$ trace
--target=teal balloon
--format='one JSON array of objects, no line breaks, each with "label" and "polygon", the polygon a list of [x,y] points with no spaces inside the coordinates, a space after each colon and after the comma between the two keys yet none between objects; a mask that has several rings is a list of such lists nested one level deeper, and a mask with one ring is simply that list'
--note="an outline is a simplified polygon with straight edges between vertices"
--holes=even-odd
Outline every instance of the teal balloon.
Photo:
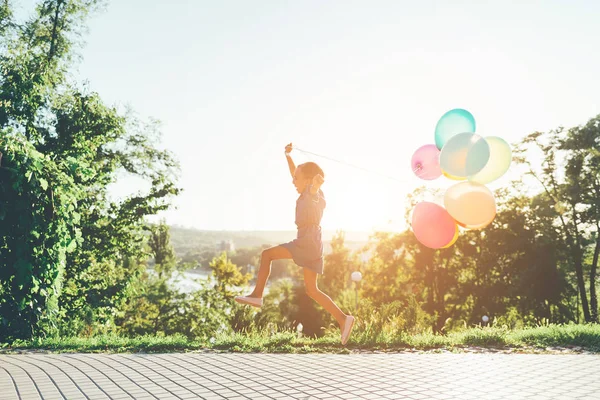
[{"label": "teal balloon", "polygon": [[460,133],[471,132],[475,132],[476,126],[473,115],[469,111],[462,109],[454,109],[445,113],[439,120],[435,129],[435,141],[437,148],[441,150],[450,138]]},{"label": "teal balloon", "polygon": [[477,134],[466,132],[468,133],[460,133],[450,138],[443,148],[440,154],[440,165],[443,171],[450,175],[460,178],[467,178],[476,174],[484,168],[490,159],[490,146],[484,138]]}]

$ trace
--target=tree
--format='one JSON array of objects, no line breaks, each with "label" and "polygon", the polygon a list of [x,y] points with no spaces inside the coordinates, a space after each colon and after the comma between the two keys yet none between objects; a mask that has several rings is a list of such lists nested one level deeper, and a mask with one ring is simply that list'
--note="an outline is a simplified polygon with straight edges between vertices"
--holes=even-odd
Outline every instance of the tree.
[{"label": "tree", "polygon": [[574,127],[568,131],[567,138],[560,141],[560,148],[568,152],[566,164],[566,188],[572,201],[577,201],[578,209],[580,213],[584,231],[588,231],[588,239],[593,248],[593,254],[589,262],[589,270],[590,320],[598,323],[598,303],[596,289],[597,269],[600,250],[600,171],[598,167],[600,163],[600,114],[581,127]]},{"label": "tree", "polygon": [[[143,123],[131,114],[121,115],[116,109],[105,106],[97,94],[78,89],[76,84],[69,82],[67,73],[75,55],[74,48],[85,26],[86,16],[100,4],[92,0],[45,0],[38,5],[35,16],[22,25],[14,23],[8,2],[0,12],[2,41],[0,61],[0,142],[3,146],[2,200],[0,216],[9,214],[13,222],[1,226],[9,232],[0,247],[0,269],[7,274],[2,285],[15,285],[14,289],[3,289],[2,312],[3,322],[9,335],[23,337],[50,332],[58,320],[71,321],[80,317],[83,309],[91,307],[101,325],[110,322],[115,309],[125,298],[132,280],[144,270],[143,262],[147,257],[143,235],[144,217],[169,208],[169,198],[181,192],[173,182],[178,165],[169,152],[156,149],[158,122]],[[108,185],[116,180],[118,172],[123,170],[147,181],[152,186],[147,193],[134,195],[120,202],[110,202],[107,195]],[[41,327],[42,315],[54,315],[49,326]],[[32,302],[38,286],[42,297]],[[23,317],[24,307],[33,309]],[[46,306],[57,303],[52,312]],[[47,301],[51,295],[57,297],[51,302]]]},{"label": "tree", "polygon": [[76,210],[80,190],[64,171],[66,160],[55,162],[37,151],[22,136],[12,135],[10,129],[0,130],[0,140],[4,145],[5,156],[0,169],[0,340],[6,341],[11,338],[26,338],[38,334],[46,328],[56,327],[58,318],[58,299],[63,291],[67,252],[72,252],[81,240],[81,232],[77,227],[80,217]]},{"label": "tree", "polygon": [[146,228],[150,232],[150,236],[148,242],[151,252],[155,259],[154,270],[158,272],[160,280],[163,276],[170,277],[175,269],[177,262],[173,247],[170,242],[169,226],[168,226],[163,219],[158,226],[152,225]]},{"label": "tree", "polygon": [[247,285],[252,274],[242,274],[239,267],[232,263],[228,258],[226,252],[222,252],[219,256],[215,257],[210,264],[211,272],[211,276],[215,278],[216,282],[213,288],[222,295],[224,299],[232,303],[234,298],[238,294],[230,288],[236,286],[238,287]]},{"label": "tree", "polygon": [[332,252],[324,256],[325,272],[320,278],[318,284],[322,291],[326,293],[334,300],[341,292],[349,287],[351,274],[358,265],[357,257],[352,255],[349,249],[345,247],[344,242],[345,238],[343,232],[337,232],[335,236],[331,239]]},{"label": "tree", "polygon": [[[562,127],[547,133],[536,132],[529,135],[521,142],[517,150],[517,161],[527,166],[530,174],[541,186],[550,202],[549,206],[556,210],[556,225],[560,230],[562,238],[568,247],[567,259],[575,270],[576,283],[581,301],[585,322],[597,322],[597,302],[595,284],[598,257],[591,256],[590,269],[590,294],[591,308],[588,299],[585,284],[584,269],[588,260],[587,255],[591,244],[594,248],[594,254],[600,253],[600,245],[598,238],[600,219],[598,194],[600,194],[599,176],[597,169],[600,131],[599,126],[599,116],[590,120],[584,127],[577,127],[566,130]],[[533,149],[542,155],[542,168],[535,168],[526,155],[530,155]]]}]

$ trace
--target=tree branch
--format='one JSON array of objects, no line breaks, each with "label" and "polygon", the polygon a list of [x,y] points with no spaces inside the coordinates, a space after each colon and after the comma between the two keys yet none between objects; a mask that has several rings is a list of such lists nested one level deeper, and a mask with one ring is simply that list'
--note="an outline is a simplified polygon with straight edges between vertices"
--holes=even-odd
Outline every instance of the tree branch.
[{"label": "tree branch", "polygon": [[49,53],[48,57],[48,61],[51,61],[54,56],[58,32],[58,23],[60,8],[61,6],[64,2],[64,0],[58,0],[57,3],[56,7],[54,20],[53,25],[52,35]]}]

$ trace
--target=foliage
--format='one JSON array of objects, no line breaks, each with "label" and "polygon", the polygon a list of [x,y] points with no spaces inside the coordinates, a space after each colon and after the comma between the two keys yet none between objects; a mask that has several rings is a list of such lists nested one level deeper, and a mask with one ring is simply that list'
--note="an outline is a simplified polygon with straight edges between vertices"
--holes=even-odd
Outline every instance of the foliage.
[{"label": "foliage", "polygon": [[[179,168],[170,153],[156,149],[157,122],[143,123],[131,114],[121,116],[116,109],[105,106],[97,94],[78,89],[68,75],[88,14],[99,6],[99,2],[91,0],[47,0],[39,3],[34,16],[21,25],[12,20],[12,4],[6,1],[1,8],[0,85],[0,188],[0,234],[0,269],[3,275],[0,301],[2,324],[1,338],[66,333],[59,325],[63,320],[68,332],[80,325],[73,320],[80,318],[98,326],[109,326],[115,311],[128,295],[132,281],[143,271],[147,254],[143,237],[144,217],[169,208],[168,198],[181,192],[173,183],[173,173]],[[151,187],[146,194],[137,194],[117,203],[108,200],[107,187],[116,180],[120,170],[147,180]]]},{"label": "foliage", "polygon": [[158,226],[150,225],[146,228],[150,234],[148,241],[151,253],[154,257],[154,270],[158,272],[160,279],[164,276],[170,276],[175,269],[177,262],[173,247],[170,242],[169,227],[163,219]]},{"label": "foliage", "polygon": [[3,165],[0,169],[0,327],[0,340],[6,340],[11,337],[30,337],[41,334],[45,329],[56,328],[58,316],[58,299],[63,289],[67,252],[73,252],[82,239],[79,227],[80,216],[77,212],[77,200],[81,193],[71,177],[62,171],[75,160],[55,161],[37,151],[22,135],[5,128],[1,133],[0,140],[4,145]]}]

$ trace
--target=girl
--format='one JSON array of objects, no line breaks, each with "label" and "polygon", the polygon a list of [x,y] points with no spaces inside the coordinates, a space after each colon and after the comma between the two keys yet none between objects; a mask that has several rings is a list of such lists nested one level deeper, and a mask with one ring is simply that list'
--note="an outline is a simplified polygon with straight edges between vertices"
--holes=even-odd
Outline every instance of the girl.
[{"label": "girl", "polygon": [[296,167],[290,155],[292,148],[292,142],[285,147],[285,154],[294,185],[300,195],[296,203],[296,217],[295,222],[298,229],[296,240],[267,249],[262,252],[257,281],[254,291],[249,296],[237,296],[235,299],[238,303],[261,307],[263,302],[262,296],[264,288],[271,271],[271,261],[281,259],[292,259],[298,265],[304,268],[304,278],[307,294],[330,313],[338,322],[341,332],[341,341],[344,346],[349,337],[355,321],[354,316],[344,314],[328,295],[320,291],[317,285],[317,274],[323,274],[323,248],[320,223],[326,203],[324,195],[320,188],[324,181],[324,174],[322,170],[316,163],[308,162]]}]

